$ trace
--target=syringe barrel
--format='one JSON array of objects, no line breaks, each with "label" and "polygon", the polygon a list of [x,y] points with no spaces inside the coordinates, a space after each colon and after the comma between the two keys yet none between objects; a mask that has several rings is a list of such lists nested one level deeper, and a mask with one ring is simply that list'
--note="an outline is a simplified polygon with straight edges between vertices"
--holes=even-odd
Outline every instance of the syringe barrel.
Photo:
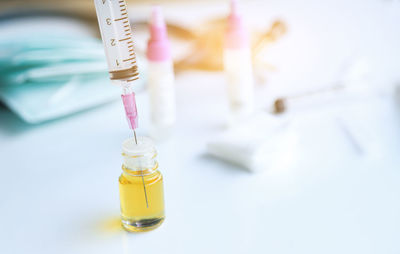
[{"label": "syringe barrel", "polygon": [[123,80],[132,81],[138,79],[138,70],[136,62],[136,57],[134,51],[134,46],[132,38],[132,33],[128,17],[127,6],[125,0],[94,0],[101,34],[103,42],[111,80]]}]

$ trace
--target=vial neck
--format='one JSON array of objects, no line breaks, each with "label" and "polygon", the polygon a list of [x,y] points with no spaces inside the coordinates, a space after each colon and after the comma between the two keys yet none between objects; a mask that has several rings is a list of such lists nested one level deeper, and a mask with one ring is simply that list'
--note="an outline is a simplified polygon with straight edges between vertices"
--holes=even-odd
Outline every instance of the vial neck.
[{"label": "vial neck", "polygon": [[132,169],[123,164],[122,166],[123,174],[131,176],[141,176],[150,175],[156,172],[158,168],[158,164],[157,162],[153,168],[143,168],[139,169],[135,168],[136,169]]},{"label": "vial neck", "polygon": [[158,164],[156,160],[156,154],[154,153],[155,154],[150,154],[135,156],[124,155],[124,162],[122,167],[123,171],[128,173],[131,174],[145,174],[143,173],[150,174],[158,169]]},{"label": "vial neck", "polygon": [[158,164],[156,159],[157,153],[151,140],[143,137],[139,137],[137,143],[132,139],[125,140],[123,144],[122,155],[124,160],[122,168],[125,173],[132,175],[138,174],[139,175],[146,174],[150,174],[158,169]]}]

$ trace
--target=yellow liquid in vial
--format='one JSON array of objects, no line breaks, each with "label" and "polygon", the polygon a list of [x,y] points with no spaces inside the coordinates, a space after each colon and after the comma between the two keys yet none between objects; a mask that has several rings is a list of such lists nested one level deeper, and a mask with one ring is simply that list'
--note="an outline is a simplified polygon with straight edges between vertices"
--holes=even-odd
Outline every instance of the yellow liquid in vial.
[{"label": "yellow liquid in vial", "polygon": [[119,179],[121,209],[122,223],[125,229],[129,231],[138,232],[151,230],[159,226],[164,221],[164,201],[163,178],[160,172],[156,170],[131,171],[123,166],[123,172]]}]

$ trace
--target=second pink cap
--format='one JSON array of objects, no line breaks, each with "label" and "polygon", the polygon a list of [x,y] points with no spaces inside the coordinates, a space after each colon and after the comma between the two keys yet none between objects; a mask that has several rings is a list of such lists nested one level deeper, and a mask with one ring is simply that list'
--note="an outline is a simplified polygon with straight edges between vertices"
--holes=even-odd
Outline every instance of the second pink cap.
[{"label": "second pink cap", "polygon": [[147,51],[147,56],[148,60],[153,61],[162,61],[169,60],[171,57],[170,46],[169,41],[167,37],[167,31],[165,22],[162,13],[160,5],[153,7],[151,19],[150,24],[150,38],[148,42]]},{"label": "second pink cap", "polygon": [[231,0],[231,10],[230,14],[227,19],[227,29],[225,39],[225,46],[228,48],[236,49],[248,47],[249,45],[248,35],[246,30],[243,24],[242,18],[238,12],[237,0]]}]

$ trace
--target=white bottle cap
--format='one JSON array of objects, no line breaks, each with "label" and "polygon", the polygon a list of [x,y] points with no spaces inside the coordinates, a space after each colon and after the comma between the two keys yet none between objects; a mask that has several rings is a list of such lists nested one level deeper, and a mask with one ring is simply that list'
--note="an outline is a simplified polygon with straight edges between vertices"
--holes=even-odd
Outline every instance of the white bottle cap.
[{"label": "white bottle cap", "polygon": [[137,140],[137,145],[134,138],[131,138],[124,141],[122,145],[122,154],[124,157],[124,166],[131,170],[139,170],[150,169],[155,167],[157,163],[155,159],[157,152],[154,145],[153,141],[149,138],[145,137],[139,137]]}]

